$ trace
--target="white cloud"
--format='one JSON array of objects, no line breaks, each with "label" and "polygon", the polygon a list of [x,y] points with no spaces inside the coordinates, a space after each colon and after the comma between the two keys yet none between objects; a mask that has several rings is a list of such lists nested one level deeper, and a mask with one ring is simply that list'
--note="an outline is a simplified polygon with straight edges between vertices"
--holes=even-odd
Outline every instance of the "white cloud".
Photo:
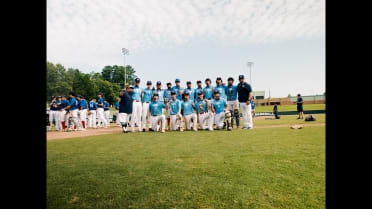
[{"label": "white cloud", "polygon": [[133,52],[144,50],[154,47],[166,47],[174,45],[184,45],[195,39],[202,38],[207,38],[218,43],[238,44],[265,43],[304,37],[323,37],[325,24],[325,0],[273,0],[269,1],[249,0],[164,0],[47,0],[47,41],[48,59],[63,59],[68,63],[79,57],[84,63],[88,62],[93,66],[97,66],[100,61],[91,57],[100,57],[108,60],[112,52],[124,46],[128,48]]}]

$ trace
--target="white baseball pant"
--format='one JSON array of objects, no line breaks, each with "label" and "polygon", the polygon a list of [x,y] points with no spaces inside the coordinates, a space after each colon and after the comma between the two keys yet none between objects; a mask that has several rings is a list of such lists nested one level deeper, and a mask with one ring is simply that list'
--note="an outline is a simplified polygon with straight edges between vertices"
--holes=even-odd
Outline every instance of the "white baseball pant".
[{"label": "white baseball pant", "polygon": [[49,130],[52,130],[53,120],[54,118],[55,122],[55,127],[57,131],[57,118],[56,120],[57,111],[53,110],[50,110],[49,113],[49,124],[50,122]]},{"label": "white baseball pant", "polygon": [[104,116],[104,109],[102,108],[97,108],[98,125],[98,127],[101,127],[101,122],[103,122],[104,126],[106,126],[107,128],[108,124],[107,121]]},{"label": "white baseball pant", "polygon": [[156,116],[150,116],[150,119],[152,123],[152,128],[153,126],[154,131],[158,131],[158,123],[160,120],[161,124],[161,130],[164,130],[165,128],[165,116],[163,115],[160,115]]},{"label": "white baseball pant", "polygon": [[146,128],[146,124],[148,120],[148,128],[151,128],[152,127],[152,123],[151,123],[150,119],[147,119],[147,115],[149,107],[149,104],[151,103],[144,102],[142,105],[142,127],[145,128]]},{"label": "white baseball pant", "polygon": [[110,118],[109,120],[110,116],[110,110],[106,110],[108,111],[104,111],[104,116],[109,126],[110,122]]},{"label": "white baseball pant", "polygon": [[180,125],[184,125],[182,123],[182,116],[181,114],[177,114],[175,115],[169,115],[170,117],[170,123],[172,127],[173,132],[174,131],[178,129]]},{"label": "white baseball pant", "polygon": [[78,109],[74,109],[76,110],[70,110],[70,113],[72,118],[72,122],[74,126],[76,126],[77,129],[79,127],[78,118]]},{"label": "white baseball pant", "polygon": [[119,125],[120,124],[119,119],[119,111],[117,110],[115,111],[116,117],[116,124]]},{"label": "white baseball pant", "polygon": [[138,125],[139,131],[142,131],[141,127],[141,123],[142,107],[142,103],[139,101],[133,101],[133,109],[131,119],[131,123],[132,131],[134,131],[135,123]]},{"label": "white baseball pant", "polygon": [[87,109],[83,109],[83,110],[78,111],[80,112],[80,120],[83,124],[84,122],[84,125],[83,128],[87,128],[85,127],[84,126],[88,125],[86,124],[87,114]]},{"label": "white baseball pant", "polygon": [[249,128],[247,127],[253,128],[253,123],[251,111],[251,104],[247,105],[245,102],[241,102],[240,105],[240,109],[241,109],[244,121],[244,127],[245,127]]},{"label": "white baseball pant", "polygon": [[88,117],[88,127],[91,128],[91,127],[96,128],[96,116],[97,118],[96,114],[97,114],[96,110],[91,110],[88,112],[92,112],[91,113]]},{"label": "white baseball pant", "polygon": [[[199,114],[199,122],[200,128],[204,129],[203,130],[207,128],[210,130],[213,130],[213,114],[210,112],[206,112],[202,114],[199,113],[198,116]],[[205,121],[208,124],[206,125],[205,126]]]},{"label": "white baseball pant", "polygon": [[239,104],[237,100],[233,101],[227,101],[227,103],[229,107],[228,109],[231,110],[239,109]]},{"label": "white baseball pant", "polygon": [[190,128],[191,119],[193,119],[193,129],[196,130],[197,126],[196,128],[197,122],[197,115],[195,113],[191,113],[193,114],[185,115],[184,118],[186,122],[186,126],[187,130],[190,130],[191,126]]},{"label": "white baseball pant", "polygon": [[61,115],[61,111],[59,110],[57,111],[55,111],[55,126],[56,130],[62,130]]},{"label": "white baseball pant", "polygon": [[225,116],[225,112],[219,112],[221,113],[215,114],[214,118],[215,118],[214,120],[216,124],[216,126],[218,129],[222,129],[224,124]]}]

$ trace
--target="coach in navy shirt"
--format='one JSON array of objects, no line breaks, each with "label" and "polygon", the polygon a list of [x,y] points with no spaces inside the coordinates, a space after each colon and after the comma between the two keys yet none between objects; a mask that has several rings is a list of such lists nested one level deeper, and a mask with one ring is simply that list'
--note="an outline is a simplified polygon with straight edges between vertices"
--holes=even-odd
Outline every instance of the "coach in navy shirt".
[{"label": "coach in navy shirt", "polygon": [[251,111],[251,105],[250,103],[252,95],[252,90],[251,86],[247,83],[245,82],[244,75],[239,75],[239,83],[237,89],[238,95],[238,99],[242,113],[244,121],[244,124],[243,129],[252,129],[253,127],[253,123]]},{"label": "coach in navy shirt", "polygon": [[120,99],[119,110],[119,120],[122,126],[123,132],[123,133],[127,133],[127,126],[129,118],[129,117],[132,113],[133,107],[133,100],[132,96],[133,92],[133,86],[131,86],[128,88],[122,90],[119,95]]}]

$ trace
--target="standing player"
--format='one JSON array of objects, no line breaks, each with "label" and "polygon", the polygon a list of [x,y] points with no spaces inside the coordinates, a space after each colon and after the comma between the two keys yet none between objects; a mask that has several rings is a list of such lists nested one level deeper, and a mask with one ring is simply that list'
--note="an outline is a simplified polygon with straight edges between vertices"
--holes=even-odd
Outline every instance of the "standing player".
[{"label": "standing player", "polygon": [[54,106],[56,102],[56,99],[54,95],[53,97],[52,95],[51,100],[48,105],[50,109],[49,110],[49,122],[50,126],[49,127],[49,131],[52,131],[53,119],[55,120],[55,127],[57,127],[57,121],[56,117],[57,113],[55,106]]},{"label": "standing player", "polygon": [[[190,128],[191,120],[194,121],[193,126],[193,130],[196,131],[197,131],[197,126],[196,128],[197,122],[196,124],[197,118],[197,117],[193,110],[193,102],[189,100],[190,95],[188,91],[185,91],[184,96],[185,97],[184,101],[181,102],[181,110],[183,110],[182,115],[183,113],[183,117],[186,123],[186,130],[191,130]],[[182,123],[181,125],[183,125]]]},{"label": "standing player", "polygon": [[[171,94],[171,98],[167,104],[166,105],[166,109],[168,110],[168,114],[172,125],[172,130],[174,131],[178,129],[176,128],[180,128],[181,133],[183,131],[182,124],[181,106],[181,102],[176,98],[176,91],[172,91]],[[168,124],[168,128],[170,129],[170,127]]]},{"label": "standing player", "polygon": [[227,130],[230,131],[232,130],[231,123],[231,115],[230,111],[228,111],[229,106],[226,101],[226,100],[220,98],[220,92],[216,89],[214,92],[214,99],[211,106],[212,111],[215,113],[215,118],[214,120],[216,124],[216,130],[223,129],[224,125],[224,121],[226,118],[227,122]]},{"label": "standing player", "polygon": [[61,105],[62,97],[60,96],[58,96],[57,99],[54,104],[55,111],[54,115],[55,113],[55,127],[57,131],[62,131],[63,129],[61,122],[61,117],[60,115],[62,107]]},{"label": "standing player", "polygon": [[154,131],[158,131],[158,123],[161,122],[161,132],[164,133],[165,131],[165,117],[162,113],[164,108],[165,108],[165,104],[161,102],[158,101],[159,97],[158,99],[159,96],[157,92],[154,92],[153,97],[154,100],[150,103],[148,112],[148,116],[150,116],[150,120]]},{"label": "standing player", "polygon": [[110,125],[110,118],[109,120],[110,114],[110,105],[108,101],[106,100],[104,100],[104,116],[108,124],[109,127]]},{"label": "standing player", "polygon": [[115,104],[115,109],[116,121],[116,125],[119,125],[120,127],[119,116],[119,108],[120,104],[119,106],[120,100],[120,98],[117,98],[117,102]]},{"label": "standing player", "polygon": [[96,129],[97,127],[96,119],[97,117],[97,107],[98,107],[95,99],[93,99],[89,102],[88,109],[88,127],[91,128],[92,128],[92,127]]},{"label": "standing player", "polygon": [[[169,82],[165,85],[167,85],[167,89],[165,90],[164,91],[164,97],[167,98],[167,101],[171,101],[171,97],[172,87],[170,82]],[[169,114],[170,109],[167,109],[167,129],[170,130],[170,112]]]},{"label": "standing player", "polygon": [[85,100],[83,96],[80,96],[79,105],[78,103],[79,109],[80,120],[82,124],[82,128],[79,129],[81,130],[86,130],[86,126],[87,112],[88,105],[86,100]]},{"label": "standing player", "polygon": [[66,131],[67,126],[66,124],[66,120],[67,110],[65,108],[69,105],[69,101],[66,98],[64,94],[61,98],[61,103],[59,107],[60,107],[60,113],[59,113],[61,125],[62,125],[62,130],[65,131]]},{"label": "standing player", "polygon": [[73,130],[76,131],[77,131],[78,123],[78,102],[75,97],[73,92],[70,92],[69,95],[70,100],[69,105],[64,109],[69,109],[70,116],[72,117],[72,124],[68,124],[70,125],[73,125]]},{"label": "standing player", "polygon": [[234,117],[235,119],[237,128],[241,127],[240,126],[239,107],[238,101],[237,98],[237,86],[233,85],[234,79],[231,77],[229,77],[228,80],[228,84],[226,88],[226,90],[227,104],[229,105],[229,109],[233,117],[231,123],[231,127],[233,127],[234,121]]},{"label": "standing player", "polygon": [[252,118],[256,117],[255,116],[255,108],[256,104],[252,98],[251,105]]},{"label": "standing player", "polygon": [[189,95],[189,100],[192,102],[194,102],[195,98],[195,90],[191,88],[192,84],[191,81],[187,81],[186,83],[187,87],[184,91],[184,92],[187,91],[188,91],[190,96]]},{"label": "standing player", "polygon": [[[203,92],[201,91],[197,93],[198,97],[195,103],[194,107],[196,110],[198,114],[200,128],[203,130],[208,130],[213,131],[213,114],[211,114],[210,107],[207,100],[203,98]],[[207,122],[207,126],[205,126],[205,122]]]},{"label": "standing player", "polygon": [[140,80],[141,79],[137,78],[135,80],[135,85],[133,88],[132,98],[133,100],[133,105],[131,119],[131,126],[132,132],[135,132],[135,123],[138,127],[138,131],[142,132],[141,126],[142,104],[141,100],[142,88],[138,85],[140,85]]},{"label": "standing player", "polygon": [[297,119],[303,119],[303,100],[300,94],[298,94],[297,97],[297,102],[296,100],[297,105],[297,109],[299,116]]},{"label": "standing player", "polygon": [[180,79],[177,78],[175,81],[175,83],[176,85],[172,87],[172,91],[176,91],[177,96],[175,97],[179,100],[182,100],[182,96],[183,92],[184,89],[180,86]]},{"label": "standing player", "polygon": [[118,118],[122,126],[123,133],[128,133],[127,129],[128,125],[129,117],[132,113],[133,107],[133,86],[129,86],[129,88],[124,88],[119,94],[120,99],[119,110],[119,118]]},{"label": "standing player", "polygon": [[151,81],[147,81],[147,88],[143,89],[142,92],[142,102],[143,100],[142,109],[142,131],[145,132],[146,128],[146,123],[147,121],[149,130],[152,129],[151,125],[152,125],[150,121],[149,123],[150,118],[147,118],[147,114],[148,110],[151,100],[154,91],[151,89],[152,83]]},{"label": "standing player", "polygon": [[102,93],[99,93],[98,95],[97,108],[98,125],[98,127],[101,127],[101,123],[103,123],[105,128],[106,128],[108,127],[108,123],[104,116],[104,100],[102,96]]},{"label": "standing player", "polygon": [[247,83],[245,82],[244,75],[239,75],[239,82],[237,90],[238,92],[238,98],[244,121],[243,129],[252,129],[253,127],[253,123],[251,111],[251,106],[250,102],[252,97],[252,90],[251,86]]},{"label": "standing player", "polygon": [[221,77],[217,77],[216,82],[217,86],[216,84],[216,87],[214,87],[213,91],[218,90],[219,92],[220,97],[221,99],[225,99],[226,101],[226,93],[225,95],[226,90],[225,90],[226,88],[227,87],[222,84],[222,80]]},{"label": "standing player", "polygon": [[205,86],[203,90],[204,96],[204,98],[208,100],[209,104],[212,101],[213,97],[213,93],[214,89],[211,85],[211,79],[207,78],[205,81],[206,87]]}]

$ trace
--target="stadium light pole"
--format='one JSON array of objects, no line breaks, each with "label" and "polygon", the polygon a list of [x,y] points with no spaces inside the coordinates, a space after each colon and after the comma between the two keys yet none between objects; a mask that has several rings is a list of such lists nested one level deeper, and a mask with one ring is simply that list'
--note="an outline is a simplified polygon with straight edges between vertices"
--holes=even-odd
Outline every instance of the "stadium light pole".
[{"label": "stadium light pole", "polygon": [[122,48],[122,52],[124,59],[124,66],[125,74],[124,87],[125,87],[127,75],[126,74],[125,59],[125,55],[129,55],[129,50],[125,48]]},{"label": "stadium light pole", "polygon": [[[247,62],[247,66],[249,67],[250,77],[250,85],[252,86],[251,71],[252,68],[254,64],[254,62]],[[255,95],[253,91],[253,97],[255,100]]]}]

